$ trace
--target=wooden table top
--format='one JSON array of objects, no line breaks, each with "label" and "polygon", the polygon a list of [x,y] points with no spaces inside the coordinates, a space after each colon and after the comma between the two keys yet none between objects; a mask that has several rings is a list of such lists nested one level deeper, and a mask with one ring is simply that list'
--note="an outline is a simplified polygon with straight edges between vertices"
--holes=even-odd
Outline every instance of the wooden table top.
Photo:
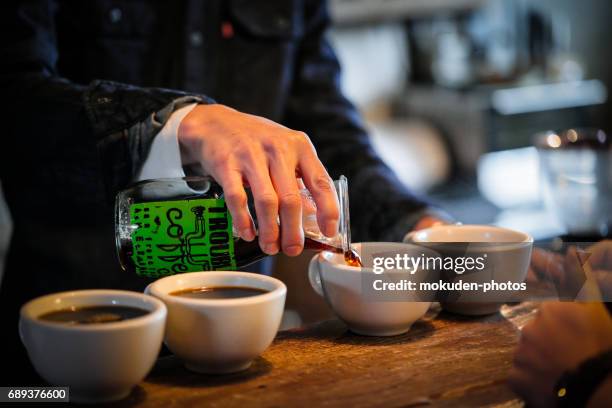
[{"label": "wooden table top", "polygon": [[506,385],[505,381],[512,363],[513,351],[518,341],[520,328],[534,315],[536,304],[524,303],[513,306],[503,306],[501,314],[479,318],[464,318],[432,310],[406,334],[394,337],[368,337],[351,334],[339,320],[330,320],[297,329],[281,332],[266,352],[245,372],[220,376],[201,375],[187,371],[175,357],[162,357],[152,372],[133,392],[127,399],[117,403],[117,407],[172,407],[177,406],[238,407],[360,407],[393,406],[402,407],[425,406],[521,406],[521,402]]}]

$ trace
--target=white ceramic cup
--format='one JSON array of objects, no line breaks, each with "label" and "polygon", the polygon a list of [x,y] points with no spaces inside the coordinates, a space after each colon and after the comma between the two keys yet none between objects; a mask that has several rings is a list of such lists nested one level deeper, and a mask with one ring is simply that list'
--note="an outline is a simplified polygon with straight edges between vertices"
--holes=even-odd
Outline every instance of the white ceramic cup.
[{"label": "white ceramic cup", "polygon": [[[167,311],[165,305],[155,298],[135,292],[112,290],[82,290],[46,295],[30,301],[21,308],[19,326],[20,336],[35,369],[45,380],[54,385],[70,387],[70,401],[77,402],[93,403],[114,401],[126,397],[134,386],[145,378],[153,366],[158,356],[162,342]],[[40,320],[40,315],[68,308],[87,306],[130,306],[150,311],[146,315],[117,322],[76,325],[70,325]]]},{"label": "white ceramic cup", "polygon": [[[172,352],[181,359],[189,370],[204,373],[229,373],[247,369],[255,359],[270,345],[277,333],[282,318],[287,288],[279,279],[253,273],[229,271],[187,273],[170,276],[158,280],[148,286],[145,292],[162,300],[168,306],[168,316],[166,329],[165,342]],[[239,286],[263,289],[268,292],[248,297],[229,299],[201,299],[182,297],[170,293],[190,288]]]},{"label": "white ceramic cup", "polygon": [[[430,228],[412,232],[405,237],[404,241],[431,248],[439,251],[441,256],[449,255],[445,250],[444,246],[436,247],[436,245],[451,243],[445,248],[449,250],[451,256],[456,256],[455,250],[465,250],[459,255],[476,257],[486,254],[485,270],[476,273],[454,274],[451,278],[460,279],[464,282],[469,283],[473,282],[480,283],[492,280],[499,282],[523,282],[527,275],[533,243],[533,238],[525,233],[495,226],[481,225],[438,225]],[[511,296],[510,292],[492,290],[487,292],[481,291],[457,291],[455,301],[441,302],[443,308],[454,313],[466,315],[483,315],[497,312],[506,299]],[[453,247],[452,242],[459,244]],[[462,243],[469,243],[463,247]]]},{"label": "white ceramic cup", "polygon": [[[309,266],[309,280],[316,293],[325,298],[327,302],[339,318],[346,323],[350,330],[358,334],[373,336],[390,336],[397,335],[407,332],[413,324],[426,313],[431,303],[430,301],[415,301],[418,296],[406,292],[405,301],[391,300],[376,301],[364,293],[364,280],[371,279],[374,273],[372,268],[365,267],[359,268],[346,265],[343,254],[339,254],[323,250],[311,259]],[[374,253],[401,252],[406,250],[406,245],[399,243],[360,243],[352,245],[353,249],[362,254],[362,245],[368,245],[368,253]]]}]

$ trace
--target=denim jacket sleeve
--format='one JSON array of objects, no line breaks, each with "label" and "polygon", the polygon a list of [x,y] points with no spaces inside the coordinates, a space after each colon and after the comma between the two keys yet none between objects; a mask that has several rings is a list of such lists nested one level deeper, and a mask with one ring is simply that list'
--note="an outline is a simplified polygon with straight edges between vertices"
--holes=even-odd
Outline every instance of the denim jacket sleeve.
[{"label": "denim jacket sleeve", "polygon": [[[145,159],[153,139],[173,111],[189,103],[213,103],[204,95],[190,95],[179,91],[159,88],[143,88],[109,81],[97,80],[85,85],[74,83],[59,76],[56,67],[58,56],[55,37],[54,22],[56,6],[53,1],[29,0],[12,2],[4,7],[1,19],[9,34],[2,47],[3,60],[0,64],[0,84],[11,102],[8,131],[2,143],[0,173],[3,179],[36,177],[44,182],[46,178],[66,194],[78,193],[96,200],[112,200],[114,193],[132,180]],[[21,167],[21,171],[14,173],[12,164]],[[44,167],[45,171],[36,171],[37,167]],[[29,164],[30,170],[23,169]]]}]

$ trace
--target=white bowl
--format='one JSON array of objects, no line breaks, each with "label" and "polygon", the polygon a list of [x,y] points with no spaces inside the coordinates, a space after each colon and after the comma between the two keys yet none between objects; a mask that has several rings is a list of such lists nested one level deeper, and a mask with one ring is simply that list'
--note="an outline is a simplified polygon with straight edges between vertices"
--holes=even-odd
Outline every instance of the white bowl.
[{"label": "white bowl", "polygon": [[[494,226],[482,225],[440,225],[407,234],[403,241],[421,245],[439,252],[441,256],[466,256],[477,257],[483,255],[487,256],[485,269],[476,273],[456,274],[452,273],[444,275],[447,280],[461,279],[464,283],[481,283],[493,280],[497,282],[514,282],[519,283],[525,280],[528,270],[533,242],[533,238],[528,234],[521,232]],[[481,291],[456,291],[456,301],[440,302],[443,308],[454,313],[466,315],[482,315],[496,313],[502,304],[512,297],[512,292],[492,290],[487,292]]]},{"label": "white bowl", "polygon": [[[261,354],[272,342],[280,326],[286,295],[286,286],[278,279],[252,273],[228,271],[220,272],[199,272],[174,275],[160,279],[148,286],[145,292],[162,300],[168,306],[168,315],[165,342],[172,352],[180,358],[189,370],[205,373],[228,373],[247,369],[255,358]],[[205,286],[242,286],[258,288],[268,291],[264,294],[241,298],[229,299],[199,299],[176,296],[169,293],[185,289]]]},{"label": "white bowl", "polygon": [[[152,297],[135,292],[112,290],[82,290],[51,294],[37,298],[27,303],[21,308],[19,327],[21,338],[36,371],[51,384],[70,387],[70,400],[76,402],[106,402],[121,399],[127,396],[135,385],[144,379],[154,365],[161,347],[167,310],[163,303]],[[75,306],[102,306],[130,306],[150,311],[146,315],[117,322],[81,325],[69,325],[39,320],[41,315]]]},{"label": "white bowl", "polygon": [[[346,265],[343,254],[334,253],[327,251],[323,251],[313,257],[309,265],[309,278],[312,287],[320,296],[324,297],[337,316],[346,323],[350,330],[358,334],[373,336],[393,336],[407,332],[415,322],[425,315],[431,303],[418,298],[417,294],[405,293],[402,300],[398,300],[388,293],[381,293],[376,297],[369,288],[371,282],[376,276],[372,268],[364,267],[359,268]],[[421,253],[419,248],[399,243],[372,242],[352,244],[352,247],[363,257],[365,251],[369,254],[380,253],[410,252],[416,249]],[[400,271],[387,271],[386,276],[397,274],[401,278],[407,276],[406,272]],[[422,275],[417,273],[413,278],[416,282]]]}]

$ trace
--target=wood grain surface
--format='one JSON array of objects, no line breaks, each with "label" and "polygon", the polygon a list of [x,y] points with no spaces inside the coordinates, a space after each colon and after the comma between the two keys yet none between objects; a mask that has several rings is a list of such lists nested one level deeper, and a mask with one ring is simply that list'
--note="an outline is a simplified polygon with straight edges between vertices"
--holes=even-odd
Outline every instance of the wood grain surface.
[{"label": "wood grain surface", "polygon": [[510,407],[523,405],[507,387],[505,381],[512,363],[512,356],[519,337],[519,328],[529,320],[535,311],[536,304],[522,304],[503,307],[500,314],[479,318],[459,317],[433,309],[406,334],[394,337],[368,337],[351,334],[339,320],[331,320],[280,333],[271,346],[246,372],[215,377],[188,372],[174,356],[161,358],[152,372],[125,400],[114,405],[121,407],[168,407],[191,406],[220,407],[334,407],[498,406]]}]

